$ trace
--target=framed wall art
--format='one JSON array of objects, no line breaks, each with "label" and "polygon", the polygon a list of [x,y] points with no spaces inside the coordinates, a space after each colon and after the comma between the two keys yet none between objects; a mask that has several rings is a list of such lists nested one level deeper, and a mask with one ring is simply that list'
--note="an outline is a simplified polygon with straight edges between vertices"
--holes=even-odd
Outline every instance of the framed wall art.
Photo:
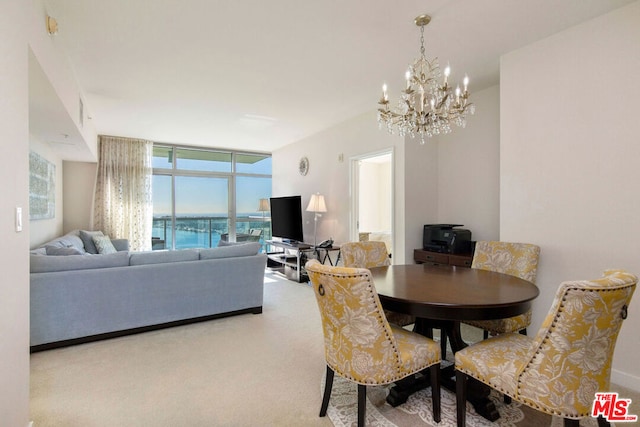
[{"label": "framed wall art", "polygon": [[47,160],[43,157],[32,151],[29,156],[29,220],[51,219],[55,217],[55,176],[56,178],[55,164]]}]

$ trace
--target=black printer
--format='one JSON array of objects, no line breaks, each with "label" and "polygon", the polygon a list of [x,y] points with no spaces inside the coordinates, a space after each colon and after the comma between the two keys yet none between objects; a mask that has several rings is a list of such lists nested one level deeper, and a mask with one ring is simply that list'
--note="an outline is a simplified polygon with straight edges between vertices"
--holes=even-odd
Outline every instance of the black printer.
[{"label": "black printer", "polygon": [[471,234],[471,230],[454,228],[464,226],[461,224],[430,224],[424,225],[423,240],[423,249],[428,251],[452,254],[467,254],[472,252]]}]

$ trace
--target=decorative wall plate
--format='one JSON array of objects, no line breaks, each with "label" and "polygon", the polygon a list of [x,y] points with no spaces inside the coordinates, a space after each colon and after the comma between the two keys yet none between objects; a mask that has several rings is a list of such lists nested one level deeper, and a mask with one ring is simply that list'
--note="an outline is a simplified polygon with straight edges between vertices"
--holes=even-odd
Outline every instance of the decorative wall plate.
[{"label": "decorative wall plate", "polygon": [[309,161],[307,157],[302,157],[299,162],[299,170],[300,174],[304,176],[307,175],[309,168]]}]

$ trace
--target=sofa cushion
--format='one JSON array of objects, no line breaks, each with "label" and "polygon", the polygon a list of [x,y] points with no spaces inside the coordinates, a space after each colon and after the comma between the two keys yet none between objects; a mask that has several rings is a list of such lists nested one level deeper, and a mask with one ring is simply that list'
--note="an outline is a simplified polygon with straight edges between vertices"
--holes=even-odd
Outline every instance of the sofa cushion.
[{"label": "sofa cushion", "polygon": [[94,254],[98,254],[98,251],[92,239],[94,235],[95,236],[102,236],[104,232],[100,231],[93,231],[79,230],[79,236],[84,244],[84,248],[87,253]]},{"label": "sofa cushion", "polygon": [[124,238],[114,239],[112,237],[111,242],[117,251],[128,251],[129,249],[129,240]]},{"label": "sofa cushion", "polygon": [[261,247],[261,244],[257,242],[249,242],[236,245],[226,246],[221,246],[213,248],[200,250],[200,259],[213,259],[256,255],[259,251]]},{"label": "sofa cushion", "polygon": [[129,265],[135,265],[154,264],[163,263],[189,261],[195,261],[199,259],[199,251],[192,249],[183,249],[185,250],[163,251],[137,252],[132,252],[130,256]]},{"label": "sofa cushion", "polygon": [[60,271],[89,269],[106,268],[128,266],[129,262],[129,252],[116,252],[116,253],[100,255],[68,256],[54,256],[30,255],[30,273],[38,273]]},{"label": "sofa cushion", "polygon": [[66,247],[73,247],[79,250],[80,252],[85,253],[84,245],[83,242],[79,236],[79,232],[75,230],[65,235],[56,238],[39,246],[31,252],[46,254],[46,246],[51,246],[63,248]]},{"label": "sofa cushion", "polygon": [[116,248],[115,248],[110,239],[109,236],[92,236],[92,240],[99,254],[108,254],[117,252]]},{"label": "sofa cushion", "polygon": [[55,256],[80,255],[84,255],[85,253],[77,248],[73,246],[61,247],[51,245],[47,245],[45,248],[45,253],[43,254]]},{"label": "sofa cushion", "polygon": [[234,246],[243,244],[246,242],[232,242],[220,239],[217,246],[219,247],[228,246]]}]

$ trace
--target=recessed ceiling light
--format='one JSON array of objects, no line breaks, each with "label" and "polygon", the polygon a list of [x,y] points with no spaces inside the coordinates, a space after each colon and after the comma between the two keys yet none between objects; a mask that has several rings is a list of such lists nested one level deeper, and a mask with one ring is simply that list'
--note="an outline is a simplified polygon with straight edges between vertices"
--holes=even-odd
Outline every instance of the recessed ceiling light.
[{"label": "recessed ceiling light", "polygon": [[277,121],[277,119],[271,117],[251,114],[245,114],[240,118],[235,121],[235,124],[247,129],[260,130],[266,129],[274,125]]}]

